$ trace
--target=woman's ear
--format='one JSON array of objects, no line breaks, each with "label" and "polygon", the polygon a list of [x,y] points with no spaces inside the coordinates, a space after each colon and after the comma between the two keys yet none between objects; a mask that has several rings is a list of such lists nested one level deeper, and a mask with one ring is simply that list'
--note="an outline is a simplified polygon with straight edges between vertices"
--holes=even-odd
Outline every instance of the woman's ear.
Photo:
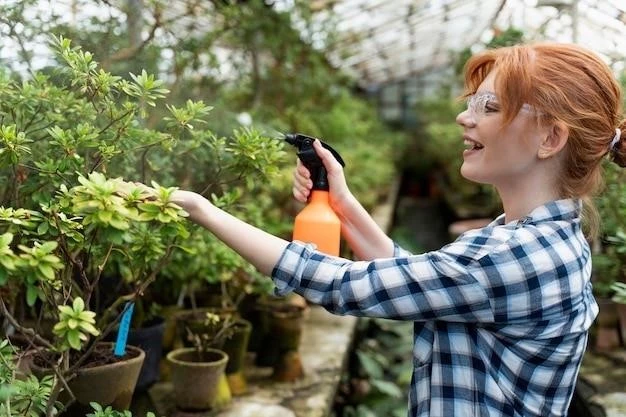
[{"label": "woman's ear", "polygon": [[539,159],[547,159],[559,153],[565,146],[567,142],[569,134],[569,129],[565,123],[556,120],[550,128],[547,135],[545,136],[540,145],[537,154]]}]

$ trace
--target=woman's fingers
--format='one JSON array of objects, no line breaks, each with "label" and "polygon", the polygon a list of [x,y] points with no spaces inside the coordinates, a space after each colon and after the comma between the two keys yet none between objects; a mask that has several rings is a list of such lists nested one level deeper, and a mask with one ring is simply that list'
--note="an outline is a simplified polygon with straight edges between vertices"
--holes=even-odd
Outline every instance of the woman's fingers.
[{"label": "woman's fingers", "polygon": [[297,161],[296,168],[293,173],[294,182],[293,185],[293,194],[295,199],[303,203],[307,202],[310,191],[313,185],[310,177],[310,173],[307,168],[303,165],[299,159]]},{"label": "woman's fingers", "polygon": [[293,196],[299,201],[305,203],[307,200],[310,193],[311,187],[312,189],[312,184],[310,180],[301,176],[296,172],[294,170]]},{"label": "woman's fingers", "polygon": [[[340,199],[344,195],[348,193],[342,166],[335,158],[331,152],[322,146],[320,141],[316,140],[313,145],[317,154],[321,160],[327,172],[327,175],[331,184],[331,191],[336,199]],[[294,180],[292,190],[294,198],[301,202],[306,203],[310,194],[313,184],[310,172],[298,158],[293,175]]]},{"label": "woman's fingers", "polygon": [[340,174],[343,172],[343,168],[339,162],[335,158],[331,152],[322,146],[321,142],[317,138],[313,145],[315,149],[317,154],[320,158],[329,176]]},{"label": "woman's fingers", "polygon": [[310,179],[310,172],[298,158],[296,161],[296,167],[295,174],[299,175],[301,177],[306,179]]},{"label": "woman's fingers", "polygon": [[302,167],[302,169],[296,168],[293,175],[294,179],[294,186],[303,189],[312,189],[313,184],[308,171],[306,168]]}]

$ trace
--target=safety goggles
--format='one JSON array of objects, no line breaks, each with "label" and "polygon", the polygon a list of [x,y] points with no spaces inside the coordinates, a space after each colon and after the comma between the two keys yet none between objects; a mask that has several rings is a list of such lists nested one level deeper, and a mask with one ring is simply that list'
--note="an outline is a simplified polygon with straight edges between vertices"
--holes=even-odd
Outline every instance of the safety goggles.
[{"label": "safety goggles", "polygon": [[[467,106],[467,110],[475,121],[482,119],[486,114],[491,113],[500,112],[500,107],[496,95],[490,92],[483,93],[480,93],[469,95],[466,102]],[[520,111],[533,112],[540,115],[531,105],[524,103],[521,107]]]}]

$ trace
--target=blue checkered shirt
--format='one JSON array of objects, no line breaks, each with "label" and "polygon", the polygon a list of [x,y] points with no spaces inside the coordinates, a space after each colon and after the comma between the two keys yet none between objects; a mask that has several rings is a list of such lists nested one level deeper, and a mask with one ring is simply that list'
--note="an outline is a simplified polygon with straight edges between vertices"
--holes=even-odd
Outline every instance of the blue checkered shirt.
[{"label": "blue checkered shirt", "polygon": [[590,281],[591,265],[590,250],[581,230],[580,217],[581,203],[577,200],[558,200],[539,207],[518,221],[504,223],[504,214],[485,227],[464,233],[455,241],[439,250],[415,256],[396,246],[394,257],[369,261],[353,261],[325,255],[300,242],[290,243],[274,269],[272,274],[279,296],[294,291],[335,314],[410,320],[414,322],[413,374],[409,395],[409,416],[456,417],[485,416],[566,416],[587,340],[588,330],[598,312]]}]

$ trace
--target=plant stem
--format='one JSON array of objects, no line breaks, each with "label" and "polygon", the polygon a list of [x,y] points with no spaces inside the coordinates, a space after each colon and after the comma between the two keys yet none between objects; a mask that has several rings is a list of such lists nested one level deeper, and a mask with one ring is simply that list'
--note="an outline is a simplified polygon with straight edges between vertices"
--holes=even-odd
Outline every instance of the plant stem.
[{"label": "plant stem", "polygon": [[2,298],[0,298],[0,310],[5,317],[12,326],[21,334],[29,338],[31,342],[47,348],[54,351],[54,346],[47,340],[40,336],[31,328],[27,328],[20,325],[14,317],[8,310]]},{"label": "plant stem", "polygon": [[85,295],[85,305],[89,306],[91,296],[99,281],[101,277],[104,267],[107,263],[113,248],[113,244],[110,244],[104,259],[102,263],[97,266],[98,273],[94,279],[89,285],[88,290]]}]

